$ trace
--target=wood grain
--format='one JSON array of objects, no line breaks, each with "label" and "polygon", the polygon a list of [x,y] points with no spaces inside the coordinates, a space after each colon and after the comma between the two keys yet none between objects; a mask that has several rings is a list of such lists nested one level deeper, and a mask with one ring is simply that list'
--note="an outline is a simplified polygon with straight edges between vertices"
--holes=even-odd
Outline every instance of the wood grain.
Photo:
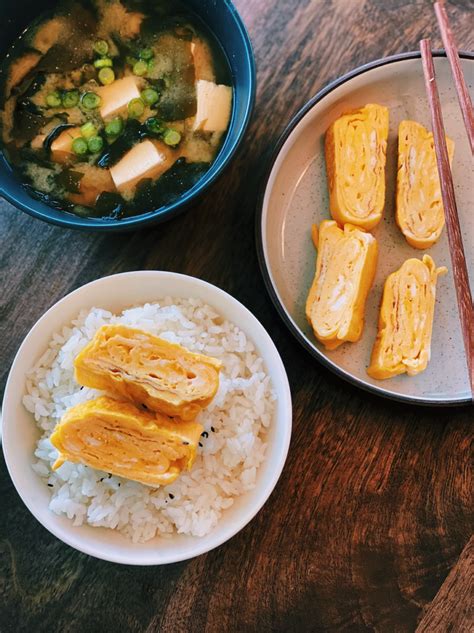
[{"label": "wood grain", "polygon": [[474,537],[472,537],[464,549],[459,559],[433,601],[428,608],[417,628],[415,633],[442,633],[446,631],[472,631],[474,620],[474,605],[473,601],[474,589]]},{"label": "wood grain", "polygon": [[[0,316],[0,385],[4,385],[9,366],[23,337],[41,314],[64,294],[93,279],[114,272],[143,269],[173,270],[201,277],[229,291],[252,310],[267,329],[280,350],[290,378],[294,402],[294,432],[287,464],[270,501],[247,527],[223,547],[186,563],[152,568],[122,567],[89,558],[60,543],[33,519],[14,490],[2,461],[0,465],[0,633],[107,633],[114,631],[141,633],[351,632],[412,633],[459,557],[473,530],[472,463],[472,409],[432,410],[392,404],[354,389],[325,370],[298,346],[277,315],[267,295],[258,268],[254,240],[254,213],[265,157],[290,118],[303,103],[329,81],[364,62],[401,51],[416,50],[421,37],[431,37],[434,47],[442,46],[429,0],[238,0],[236,4],[249,29],[257,58],[258,88],[256,111],[247,138],[232,166],[199,204],[182,216],[152,230],[125,235],[104,236],[66,231],[35,220],[0,202]],[[453,30],[460,49],[473,49],[474,41],[469,22],[473,0],[459,0],[449,6]],[[440,623],[459,622],[446,609],[463,609],[455,600],[441,607]],[[458,580],[465,587],[465,573]]]}]

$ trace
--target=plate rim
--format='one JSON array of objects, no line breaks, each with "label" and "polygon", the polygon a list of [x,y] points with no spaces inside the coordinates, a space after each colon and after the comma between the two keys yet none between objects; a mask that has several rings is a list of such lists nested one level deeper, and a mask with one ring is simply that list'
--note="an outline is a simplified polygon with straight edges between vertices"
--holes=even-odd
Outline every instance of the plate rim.
[{"label": "plate rim", "polygon": [[[407,60],[420,59],[421,55],[420,51],[409,51],[388,56],[363,64],[337,78],[325,85],[296,112],[285,127],[266,159],[262,179],[258,196],[255,220],[255,237],[258,260],[265,286],[274,306],[288,329],[296,339],[311,356],[336,375],[357,388],[388,400],[430,407],[452,407],[473,404],[473,398],[448,398],[441,400],[435,400],[421,397],[395,393],[381,387],[364,382],[345,370],[329,359],[318,349],[310,343],[287,311],[279,297],[271,278],[264,251],[262,224],[265,195],[267,191],[269,179],[281,151],[289,136],[304,117],[316,104],[341,85],[360,75],[379,67]],[[467,51],[459,51],[459,58],[474,61],[474,53]],[[433,51],[432,55],[436,58],[447,58],[446,53],[443,49]]]}]

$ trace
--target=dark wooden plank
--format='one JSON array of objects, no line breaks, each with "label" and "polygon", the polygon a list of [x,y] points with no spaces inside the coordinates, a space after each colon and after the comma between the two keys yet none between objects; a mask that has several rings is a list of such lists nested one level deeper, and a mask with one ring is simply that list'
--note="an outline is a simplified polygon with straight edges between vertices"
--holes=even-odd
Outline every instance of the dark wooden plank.
[{"label": "dark wooden plank", "polygon": [[[6,203],[0,203],[0,275],[0,383],[3,387],[10,363],[24,335],[40,315],[61,296],[84,283],[110,273],[147,268],[173,270],[202,277],[231,292],[257,315],[278,345],[290,377],[294,401],[294,434],[287,465],[273,496],[252,523],[226,545],[196,560],[161,568],[126,568],[91,559],[64,546],[37,524],[20,501],[1,461],[0,564],[0,633],[27,632],[187,632],[348,631],[413,632],[425,606],[432,601],[472,533],[471,409],[439,411],[396,405],[357,391],[326,371],[301,350],[280,321],[266,293],[257,265],[254,241],[254,212],[265,156],[293,113],[324,84],[359,64],[403,50],[416,50],[419,39],[430,36],[435,47],[441,46],[434,16],[426,0],[240,0],[236,1],[250,31],[256,53],[259,85],[256,112],[243,148],[229,170],[197,206],[184,215],[154,229],[125,235],[104,236],[66,231],[26,217]],[[468,18],[472,0],[458,0],[449,7],[453,29],[459,48],[472,49],[474,42]]]},{"label": "dark wooden plank", "polygon": [[472,537],[464,549],[458,561],[441,587],[435,598],[426,611],[416,630],[416,633],[445,633],[450,631],[468,632],[474,630],[474,608],[473,604],[474,586],[474,537]]}]

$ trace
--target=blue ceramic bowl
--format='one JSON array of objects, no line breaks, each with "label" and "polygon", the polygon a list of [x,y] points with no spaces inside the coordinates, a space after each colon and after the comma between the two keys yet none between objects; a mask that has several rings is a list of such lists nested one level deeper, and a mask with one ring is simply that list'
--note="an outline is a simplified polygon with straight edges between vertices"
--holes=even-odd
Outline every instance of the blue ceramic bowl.
[{"label": "blue ceramic bowl", "polygon": [[[163,221],[180,213],[209,187],[223,171],[235,153],[245,133],[254,106],[256,80],[255,75],[255,64],[250,39],[241,19],[230,0],[186,0],[188,4],[214,34],[221,45],[227,58],[233,77],[234,98],[232,118],[224,143],[216,159],[204,176],[190,189],[183,194],[174,202],[150,212],[121,220],[83,218],[57,210],[31,197],[13,172],[0,148],[0,195],[19,209],[35,217],[60,226],[95,231],[119,231],[128,230]],[[4,55],[15,39],[29,23],[44,11],[54,7],[56,0],[2,0],[2,20],[0,24],[0,56]]]}]

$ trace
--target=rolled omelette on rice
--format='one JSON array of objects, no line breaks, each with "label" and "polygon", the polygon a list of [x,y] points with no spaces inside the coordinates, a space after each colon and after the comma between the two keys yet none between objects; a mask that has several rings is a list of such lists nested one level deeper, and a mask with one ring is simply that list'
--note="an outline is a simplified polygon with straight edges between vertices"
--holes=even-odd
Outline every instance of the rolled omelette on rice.
[{"label": "rolled omelette on rice", "polygon": [[379,317],[378,332],[367,373],[373,378],[384,379],[405,373],[412,376],[425,370],[429,362],[436,293],[437,276],[448,272],[445,267],[437,268],[431,256],[423,255],[423,261],[415,258],[406,260],[399,270],[389,275],[385,283]]},{"label": "rolled omelette on rice", "polygon": [[93,339],[75,359],[75,379],[82,385],[111,392],[125,399],[145,405],[148,409],[187,420],[193,420],[199,412],[211,402],[218,389],[221,362],[211,357],[191,352],[180,345],[172,343],[146,332],[122,325],[105,325],[99,329]]},{"label": "rolled omelette on rice", "polygon": [[361,108],[342,115],[331,125],[326,134],[325,150],[328,181],[330,210],[332,217],[341,225],[348,223],[369,230],[375,227],[382,218],[385,200],[385,170],[389,115],[387,107],[375,104],[368,104]]},{"label": "rolled omelette on rice", "polygon": [[318,251],[315,276],[306,303],[306,316],[312,327],[316,338],[329,350],[334,349],[346,341],[356,342],[360,337],[363,329],[366,298],[374,279],[377,257],[377,242],[371,234],[347,223],[341,230],[335,221],[325,220],[320,225],[319,230],[313,225],[313,242]]},{"label": "rolled omelette on rice", "polygon": [[[133,305],[114,313],[103,308],[84,309],[50,338],[47,350],[27,374],[23,404],[35,420],[40,436],[34,450],[33,470],[47,488],[49,510],[71,521],[73,526],[85,525],[116,530],[135,543],[148,541],[156,536],[180,534],[201,538],[212,531],[235,500],[257,487],[260,469],[266,458],[270,430],[273,426],[277,398],[270,375],[252,339],[239,326],[200,299],[164,296],[151,303]],[[204,427],[199,437],[200,427],[175,417],[169,419],[173,435],[163,432],[169,425],[159,423],[160,416],[111,392],[105,394],[79,385],[74,377],[74,360],[93,339],[100,327],[119,324],[180,344],[186,350],[222,361],[217,395],[194,422]],[[76,447],[75,432],[70,434],[71,459],[61,450],[65,463],[53,470],[59,451],[50,441],[55,429],[63,429],[61,419],[75,406],[103,396],[120,403],[118,415],[105,414],[108,426],[111,416],[121,427],[106,436],[112,441],[119,440],[122,446],[114,445],[113,464],[102,459],[106,450],[96,454],[101,460],[93,467],[81,462],[78,450],[87,457],[90,443],[81,441]],[[96,408],[94,415],[73,417],[86,417],[86,427],[80,421],[81,435],[88,438],[98,416]],[[154,416],[152,445],[157,447],[156,456],[148,453],[149,416]],[[127,462],[118,450],[127,450],[132,447],[130,468],[122,469]],[[145,477],[132,469],[136,459],[145,464]],[[168,485],[153,483],[148,485],[152,458],[157,467],[153,470],[154,482],[164,481]],[[132,405],[132,425],[121,415]],[[170,472],[174,478],[178,467],[181,475],[170,483]],[[120,474],[113,474],[117,465],[123,465]],[[166,471],[164,457],[170,462],[170,468]],[[183,431],[194,428],[192,437]],[[195,458],[190,471],[191,460],[195,449]],[[102,434],[102,421],[97,431]]]},{"label": "rolled omelette on rice", "polygon": [[[419,249],[425,249],[431,246],[439,239],[445,223],[444,210],[441,195],[441,190],[433,138],[433,134],[420,124],[414,121],[405,120],[400,123],[398,143],[398,163],[396,209],[396,221],[401,231],[410,245]],[[452,164],[454,152],[454,143],[451,139],[446,138],[449,159]]]},{"label": "rolled omelette on rice", "polygon": [[204,427],[194,422],[177,421],[161,414],[142,411],[130,403],[120,402],[108,397],[102,397],[74,406],[66,412],[52,434],[50,440],[59,452],[59,456],[53,467],[54,471],[66,461],[79,463],[151,486],[172,484],[183,470],[189,470],[194,462],[197,446]]}]

